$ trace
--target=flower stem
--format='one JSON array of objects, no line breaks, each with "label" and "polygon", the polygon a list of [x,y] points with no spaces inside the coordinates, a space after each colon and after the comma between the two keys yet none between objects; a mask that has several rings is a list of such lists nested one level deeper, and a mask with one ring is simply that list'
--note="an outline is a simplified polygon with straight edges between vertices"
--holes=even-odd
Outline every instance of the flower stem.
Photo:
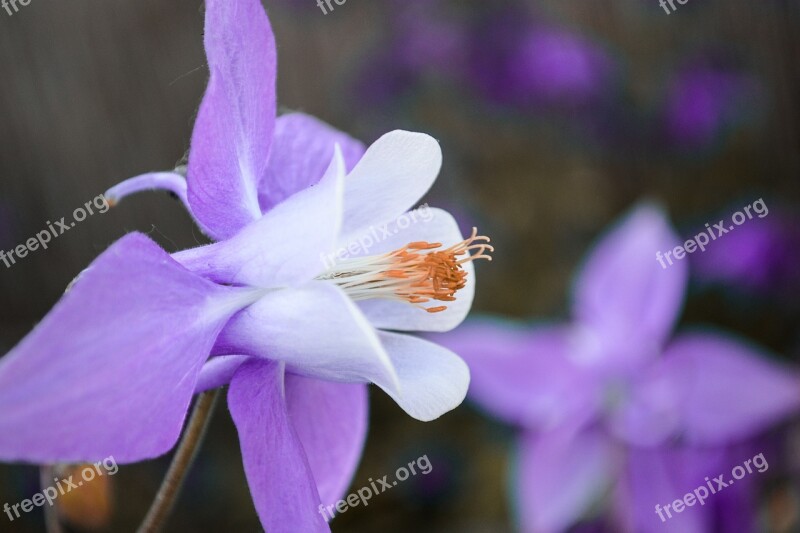
[{"label": "flower stem", "polygon": [[191,417],[162,484],[147,515],[136,533],[156,533],[163,528],[171,512],[179,494],[186,476],[196,456],[205,435],[219,395],[219,389],[212,391],[205,392],[198,396]]},{"label": "flower stem", "polygon": [[[58,514],[57,501],[53,501],[51,505],[44,506],[45,522],[47,533],[62,533],[63,531]],[[40,484],[43,491],[50,486],[54,478],[54,467],[47,465],[45,465],[40,467]]]}]

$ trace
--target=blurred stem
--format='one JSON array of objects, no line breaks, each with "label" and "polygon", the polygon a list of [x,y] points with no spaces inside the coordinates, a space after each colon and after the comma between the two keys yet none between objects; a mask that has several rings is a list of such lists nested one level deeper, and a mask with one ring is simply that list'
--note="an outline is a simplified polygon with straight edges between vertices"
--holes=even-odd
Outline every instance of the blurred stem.
[{"label": "blurred stem", "polygon": [[[57,504],[57,500],[53,500],[53,504],[44,506],[45,522],[47,533],[62,533],[63,531],[58,514]],[[43,491],[53,483],[54,477],[54,467],[47,465],[43,465],[40,469],[40,484],[42,491]]]},{"label": "blurred stem", "polygon": [[219,389],[212,391],[205,392],[198,396],[191,417],[162,484],[147,515],[136,533],[155,533],[162,530],[173,508],[190,468],[193,463],[205,435],[219,395]]}]

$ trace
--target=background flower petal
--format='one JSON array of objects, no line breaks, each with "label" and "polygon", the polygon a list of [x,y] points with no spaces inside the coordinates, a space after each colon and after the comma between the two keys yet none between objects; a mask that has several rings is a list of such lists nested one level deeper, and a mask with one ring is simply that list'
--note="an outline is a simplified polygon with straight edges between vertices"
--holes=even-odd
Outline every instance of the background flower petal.
[{"label": "background flower petal", "polygon": [[210,80],[194,126],[188,163],[188,198],[193,214],[204,231],[215,240],[228,239],[248,223],[261,215],[258,199],[258,186],[266,173],[276,114],[275,80],[276,76],[276,48],[270,23],[259,0],[207,0],[204,39],[210,74]]},{"label": "background flower petal", "polygon": [[237,309],[238,290],[216,286],[182,268],[152,241],[139,234],[130,234],[113,245],[82,273],[67,294],[27,337],[0,361],[0,435],[0,458],[44,463],[94,461],[112,456],[119,462],[133,462],[166,453],[176,441],[201,368],[222,325]]},{"label": "background flower petal", "polygon": [[284,387],[284,370],[282,364],[264,360],[252,360],[242,365],[233,378],[228,395],[229,410],[239,433],[243,464],[256,510],[266,531],[278,533],[292,533],[297,531],[318,532],[330,531],[319,510],[320,499],[308,460],[287,409]]},{"label": "background flower petal", "polygon": [[762,350],[732,336],[719,333],[691,333],[680,336],[668,346],[664,356],[662,372],[674,384],[681,411],[684,437],[690,442],[704,444],[723,444],[752,436],[800,409],[800,376],[795,369],[770,361]]},{"label": "background flower petal", "polygon": [[[575,285],[573,311],[576,318],[599,332],[604,339],[614,345],[607,357],[613,357],[615,352],[634,359],[657,354],[661,344],[671,332],[683,302],[687,279],[687,259],[675,261],[671,267],[666,261],[663,269],[656,257],[656,252],[665,253],[680,243],[662,210],[650,204],[644,204],[637,207],[629,214],[596,245],[578,274]],[[628,350],[617,350],[618,346],[629,346]]]},{"label": "background flower petal", "polygon": [[519,493],[518,510],[524,531],[548,533],[562,531],[577,521],[600,496],[610,481],[610,475],[614,468],[614,456],[611,444],[603,434],[592,432],[574,432],[570,429],[564,428],[555,431],[538,434],[526,433],[520,441],[518,478]]},{"label": "background flower petal", "polygon": [[470,398],[495,415],[511,423],[534,429],[549,429],[571,420],[587,420],[594,416],[600,405],[601,396],[595,381],[570,360],[572,345],[569,326],[542,326],[534,328],[513,321],[482,317],[467,322],[460,328],[445,335],[431,335],[431,339],[449,348],[462,357],[469,366],[472,374]]},{"label": "background flower petal", "polygon": [[[715,530],[710,527],[711,514],[705,510],[713,500],[702,506],[696,504],[676,514],[671,508],[669,513],[662,508],[705,484],[705,477],[712,477],[729,469],[723,448],[657,448],[629,447],[626,456],[626,474],[620,477],[620,484],[616,492],[615,505],[628,531],[644,532],[701,533]],[[656,505],[661,506],[663,519],[657,514]],[[716,499],[718,495],[708,495]]]}]

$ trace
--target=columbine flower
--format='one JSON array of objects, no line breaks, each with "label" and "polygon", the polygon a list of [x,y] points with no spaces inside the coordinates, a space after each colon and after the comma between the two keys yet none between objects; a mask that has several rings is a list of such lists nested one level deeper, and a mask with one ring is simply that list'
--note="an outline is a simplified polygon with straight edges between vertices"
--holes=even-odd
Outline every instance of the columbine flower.
[{"label": "columbine flower", "polygon": [[[751,97],[758,92],[758,81],[741,71],[702,64],[694,64],[679,71],[670,85],[664,109],[667,135],[674,144],[683,149],[700,149],[709,147],[730,127],[747,115],[748,107],[745,103],[759,100]],[[753,107],[749,106],[749,112],[753,112]]]},{"label": "columbine flower", "polygon": [[434,208],[420,222],[401,228],[349,258],[327,266],[322,259],[341,246],[364,241],[366,233],[402,215],[427,191],[439,172],[442,154],[436,141],[425,135],[399,131],[385,135],[365,152],[359,143],[302,114],[275,119],[275,44],[268,20],[258,0],[207,0],[205,41],[211,76],[194,128],[185,182],[180,173],[152,173],[129,180],[108,192],[113,202],[144,188],[165,188],[179,195],[204,231],[219,242],[170,256],[141,234],[127,235],[100,256],[79,278],[47,317],[0,364],[0,459],[43,463],[93,461],[113,455],[119,464],[160,456],[174,446],[193,393],[230,382],[229,406],[240,435],[244,465],[258,514],[268,531],[327,531],[318,505],[335,502],[346,489],[360,455],[366,429],[366,382],[379,385],[416,419],[431,420],[460,404],[470,378],[466,365],[449,350],[398,332],[414,330],[446,331],[462,321],[471,304],[475,281],[471,261],[490,249],[476,233],[464,241],[451,215]]},{"label": "columbine flower", "polygon": [[617,515],[627,521],[619,529],[641,531],[704,531],[709,516],[706,507],[698,506],[663,523],[654,512],[655,503],[667,504],[703,483],[706,476],[730,471],[731,463],[709,461],[724,456],[724,446],[754,435],[800,406],[800,381],[796,372],[765,360],[760,349],[720,332],[691,332],[668,340],[681,306],[686,286],[686,264],[677,263],[665,270],[656,262],[655,251],[673,248],[679,241],[661,211],[651,206],[641,206],[596,246],[578,275],[573,298],[573,320],[570,324],[527,327],[502,321],[478,321],[461,330],[436,338],[463,355],[473,371],[472,398],[492,413],[523,428],[518,469],[519,508],[524,531],[560,531],[577,521],[616,479]]},{"label": "columbine flower", "polygon": [[474,36],[471,48],[469,76],[471,82],[489,98],[500,103],[525,108],[565,104],[576,105],[596,103],[610,88],[615,67],[611,58],[601,47],[574,33],[532,21],[523,14],[513,11],[507,11],[488,19]]},{"label": "columbine flower", "polygon": [[800,232],[797,217],[786,210],[771,209],[769,216],[763,219],[754,219],[739,227],[733,232],[716,242],[703,253],[694,255],[691,259],[698,279],[706,283],[721,283],[741,290],[749,295],[764,296],[768,295],[786,299],[788,303],[795,304],[800,287],[800,277],[797,270],[797,252],[800,247]]}]

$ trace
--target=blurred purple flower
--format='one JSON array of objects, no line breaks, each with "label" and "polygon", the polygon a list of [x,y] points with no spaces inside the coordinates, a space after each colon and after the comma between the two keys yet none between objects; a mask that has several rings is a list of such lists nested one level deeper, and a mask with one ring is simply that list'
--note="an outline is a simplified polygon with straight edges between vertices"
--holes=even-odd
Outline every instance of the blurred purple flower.
[{"label": "blurred purple flower", "polygon": [[664,111],[665,115],[667,135],[673,143],[682,148],[703,148],[712,144],[737,119],[743,116],[743,104],[747,101],[752,101],[757,85],[753,79],[742,73],[734,70],[704,65],[692,65],[677,73],[669,87]]},{"label": "blurred purple flower", "polygon": [[360,102],[366,101],[376,106],[397,97],[416,86],[426,75],[455,76],[462,70],[465,28],[446,11],[444,5],[437,1],[419,1],[407,0],[390,3],[390,15],[386,29],[387,41],[378,55],[368,58],[357,77],[357,90]]},{"label": "blurred purple flower", "polygon": [[800,226],[796,217],[773,209],[768,217],[751,220],[708,247],[705,252],[692,256],[693,273],[702,281],[729,284],[747,291],[766,291],[770,293],[795,298],[800,285],[800,277],[797,266],[800,247]]},{"label": "blurred purple flower", "polygon": [[[244,466],[256,510],[268,531],[329,531],[318,506],[341,498],[360,458],[367,427],[366,382],[380,385],[410,416],[430,421],[462,403],[470,377],[465,363],[447,349],[402,333],[415,330],[446,331],[462,321],[473,302],[474,278],[469,249],[450,214],[431,208],[419,224],[409,225],[353,251],[351,246],[409,210],[436,180],[442,162],[439,144],[428,135],[399,131],[385,135],[368,148],[312,118],[298,113],[275,119],[275,41],[260,0],[206,0],[205,44],[211,75],[194,127],[186,181],[180,173],[151,173],[128,180],[108,191],[112,202],[143,189],[166,189],[178,195],[204,232],[219,242],[170,256],[142,234],[128,234],[93,262],[45,319],[0,362],[0,459],[46,463],[94,461],[113,455],[119,464],[147,459],[167,452],[176,442],[193,393],[229,383],[228,404],[239,434]],[[324,259],[345,245],[350,258]],[[447,301],[447,308],[422,305],[431,300]]]},{"label": "blurred purple flower", "polygon": [[461,354],[472,370],[471,397],[493,414],[523,428],[518,474],[521,519],[525,531],[562,531],[579,519],[616,478],[617,510],[630,531],[706,531],[707,508],[692,509],[662,524],[653,510],[656,503],[669,503],[702,483],[705,476],[725,471],[729,466],[717,466],[707,458],[724,455],[725,446],[758,433],[800,407],[800,374],[767,361],[762,350],[728,334],[713,332],[683,333],[669,340],[685,295],[687,276],[686,263],[678,263],[665,270],[656,262],[655,251],[673,248],[679,241],[662,212],[651,205],[642,205],[633,211],[595,247],[580,271],[573,290],[572,323],[529,328],[506,321],[479,321],[435,339]]},{"label": "blurred purple flower", "polygon": [[507,13],[488,20],[474,31],[471,38],[468,77],[472,85],[489,98],[502,104],[524,107],[565,104],[574,106],[593,103],[609,89],[615,67],[612,59],[601,47],[571,31],[528,21],[524,16],[516,13]]}]

